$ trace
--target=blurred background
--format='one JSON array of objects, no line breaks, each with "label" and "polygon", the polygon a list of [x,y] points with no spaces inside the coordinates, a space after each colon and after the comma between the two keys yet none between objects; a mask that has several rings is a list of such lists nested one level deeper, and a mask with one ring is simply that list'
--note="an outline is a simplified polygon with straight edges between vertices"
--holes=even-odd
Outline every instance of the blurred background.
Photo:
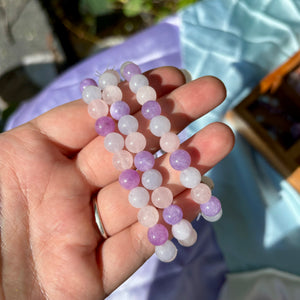
[{"label": "blurred background", "polygon": [[170,0],[166,1],[158,0],[153,1],[147,0],[26,0],[0,0],[0,110],[2,114],[2,127],[7,118],[21,102],[32,97],[53,80],[58,74],[79,61],[95,53],[107,48],[121,43],[131,35],[156,23],[163,18],[176,12],[182,8],[197,1],[193,0]]}]

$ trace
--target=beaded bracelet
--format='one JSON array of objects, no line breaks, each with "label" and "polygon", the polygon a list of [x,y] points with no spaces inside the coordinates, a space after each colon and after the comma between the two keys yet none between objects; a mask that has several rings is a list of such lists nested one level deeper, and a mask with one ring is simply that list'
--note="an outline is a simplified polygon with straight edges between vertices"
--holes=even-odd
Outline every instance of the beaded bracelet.
[{"label": "beaded bracelet", "polygon": [[[121,186],[129,191],[128,199],[131,205],[140,209],[137,217],[139,222],[148,228],[148,239],[155,247],[155,252],[160,261],[169,262],[174,260],[177,254],[177,249],[173,242],[169,240],[169,233],[167,227],[159,222],[159,210],[162,210],[163,221],[171,226],[171,232],[181,245],[188,247],[193,245],[197,239],[197,234],[189,221],[183,219],[183,213],[180,207],[173,203],[173,194],[169,188],[162,186],[163,179],[161,173],[154,168],[155,160],[154,156],[150,151],[145,151],[146,139],[144,135],[138,132],[138,120],[130,114],[130,106],[123,100],[122,90],[118,86],[120,79],[119,73],[115,70],[108,70],[99,76],[98,84],[91,78],[84,79],[80,85],[83,100],[88,104],[88,112],[92,118],[96,119],[95,127],[98,134],[104,137],[104,147],[113,154],[112,162],[116,169],[120,171],[119,180]],[[169,163],[174,170],[180,171],[180,180],[183,186],[191,189],[191,198],[200,205],[201,214],[205,220],[212,222],[217,221],[222,215],[220,200],[211,194],[211,181],[203,175],[201,183],[201,173],[195,168],[190,166],[191,162],[191,157],[187,151],[179,149],[180,141],[177,135],[171,132],[171,124],[168,118],[161,115],[161,108],[157,100],[156,91],[150,86],[147,77],[141,73],[140,67],[131,62],[125,62],[120,69],[120,73],[129,83],[130,90],[136,94],[136,98],[141,106],[141,112],[145,119],[150,120],[149,128],[152,134],[160,138],[159,144],[163,152],[170,153]],[[119,133],[115,132],[116,120]],[[149,205],[150,197],[153,205]],[[134,164],[135,169],[131,168]]]}]

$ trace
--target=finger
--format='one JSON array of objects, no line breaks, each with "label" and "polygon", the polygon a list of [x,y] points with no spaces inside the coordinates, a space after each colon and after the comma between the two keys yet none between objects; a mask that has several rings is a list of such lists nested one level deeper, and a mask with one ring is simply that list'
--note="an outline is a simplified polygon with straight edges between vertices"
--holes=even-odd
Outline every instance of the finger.
[{"label": "finger", "polygon": [[[196,167],[202,175],[206,172],[226,156],[232,149],[234,142],[234,138],[232,132],[229,127],[221,123],[214,123],[209,125],[196,134],[192,139],[185,142],[181,147],[187,150],[192,155],[192,166]],[[97,201],[102,222],[108,235],[113,235],[136,222],[138,209],[132,207],[128,201],[128,197],[129,191],[123,189],[117,181],[102,189],[98,194]],[[180,172],[172,169],[169,163],[169,155],[165,155],[156,160],[155,168],[161,172],[164,178],[163,185],[171,189],[174,198],[186,189],[181,184],[179,178]]]},{"label": "finger", "polygon": [[[68,155],[78,151],[86,145],[97,136],[94,127],[95,120],[90,117],[87,112],[87,105],[81,100],[77,100],[55,108],[31,121],[40,131],[56,144],[60,146]],[[160,97],[172,91],[172,90],[185,83],[184,77],[181,71],[173,67],[162,67],[145,73],[149,80],[150,85],[154,87],[157,93],[158,97]],[[123,82],[119,84],[123,91],[124,99],[130,104],[132,113],[135,113],[139,107],[137,103],[133,100],[134,94],[129,90],[127,82]]]},{"label": "finger", "polygon": [[[167,95],[158,100],[169,119],[172,125],[172,131],[178,132],[188,125],[191,121],[203,115],[218,105],[224,100],[226,93],[223,84],[217,79],[213,77],[204,77],[179,87]],[[77,156],[77,165],[88,181],[94,188],[102,187],[114,181],[118,177],[119,173],[112,165],[112,154],[105,150],[103,142],[104,138],[100,136],[91,141]],[[158,149],[159,139],[151,134],[148,129],[149,122],[143,118],[140,111],[135,115],[139,121],[140,127],[139,131],[145,134],[147,141],[147,145],[146,149],[153,152]],[[99,172],[100,168],[102,172]]]}]

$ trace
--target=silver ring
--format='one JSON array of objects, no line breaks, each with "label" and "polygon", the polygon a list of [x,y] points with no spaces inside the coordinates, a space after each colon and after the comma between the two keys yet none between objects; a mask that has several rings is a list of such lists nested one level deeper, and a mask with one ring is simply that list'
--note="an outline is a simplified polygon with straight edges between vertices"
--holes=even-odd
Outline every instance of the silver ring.
[{"label": "silver ring", "polygon": [[101,234],[104,239],[107,239],[108,237],[101,220],[98,208],[97,201],[98,200],[94,200],[94,208],[95,220],[98,228]]}]

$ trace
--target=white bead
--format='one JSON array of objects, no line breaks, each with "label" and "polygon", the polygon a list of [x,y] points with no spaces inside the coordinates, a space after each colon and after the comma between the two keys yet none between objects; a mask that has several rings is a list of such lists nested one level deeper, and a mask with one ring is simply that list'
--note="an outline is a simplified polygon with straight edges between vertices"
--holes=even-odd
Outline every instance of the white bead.
[{"label": "white bead", "polygon": [[167,132],[169,132],[171,128],[171,124],[168,118],[164,116],[160,115],[151,119],[150,124],[150,131],[151,131],[153,135],[160,137]]},{"label": "white bead", "polygon": [[187,239],[183,240],[178,240],[178,241],[182,246],[186,247],[190,247],[194,245],[196,243],[197,239],[197,233],[195,229],[193,229],[190,235]]},{"label": "white bead", "polygon": [[100,89],[98,87],[94,86],[88,86],[83,90],[82,95],[82,97],[83,101],[87,103],[87,104],[93,100],[97,99],[101,99],[102,94]]},{"label": "white bead", "polygon": [[193,167],[188,167],[188,168],[180,172],[180,180],[183,186],[187,187],[188,188],[193,188],[197,186],[201,181],[201,176],[200,171]]},{"label": "white bead", "polygon": [[170,262],[174,260],[176,258],[177,254],[177,249],[173,242],[169,240],[167,240],[163,245],[157,246],[155,248],[155,253],[159,260],[160,260],[163,262]]},{"label": "white bead", "polygon": [[99,81],[98,83],[100,88],[103,89],[107,86],[112,85],[117,86],[119,82],[118,81],[118,77],[112,73],[110,72],[105,72],[99,77]]},{"label": "white bead", "polygon": [[118,72],[116,70],[112,69],[109,69],[105,71],[105,72],[113,74],[117,79],[119,84],[120,80],[120,76]]},{"label": "white bead", "polygon": [[121,133],[125,135],[127,135],[131,133],[132,132],[136,132],[138,129],[138,120],[134,117],[131,115],[126,115],[121,117],[118,123],[118,128]]},{"label": "white bead", "polygon": [[109,85],[105,87],[102,93],[102,97],[105,102],[109,105],[113,103],[114,102],[121,101],[123,96],[122,97],[122,92],[120,88],[117,86]]},{"label": "white bead", "polygon": [[138,187],[134,188],[129,192],[128,199],[131,205],[136,208],[141,208],[147,205],[149,201],[150,197],[149,192],[143,187]]},{"label": "white bead", "polygon": [[183,219],[173,226],[172,224],[172,233],[174,237],[178,240],[186,240],[192,233],[193,228],[190,222],[185,219]]},{"label": "white bead", "polygon": [[126,137],[125,141],[125,145],[128,150],[133,153],[137,153],[142,151],[145,149],[146,143],[146,139],[144,135],[142,133],[138,132],[132,132]]},{"label": "white bead", "polygon": [[146,171],[142,174],[142,182],[143,186],[149,190],[153,190],[159,187],[162,183],[162,176],[160,172],[155,169],[151,169]]},{"label": "white bead", "polygon": [[136,98],[139,104],[143,105],[145,103],[150,100],[154,100],[153,101],[157,99],[157,95],[155,89],[150,86],[143,86],[139,88],[136,94]]},{"label": "white bead", "polygon": [[118,133],[114,132],[112,132],[107,135],[104,140],[104,145],[107,151],[114,153],[118,152],[122,150],[124,146],[124,140],[123,136]]},{"label": "white bead", "polygon": [[141,74],[136,74],[135,76],[134,74],[130,80],[129,85],[130,90],[134,93],[137,93],[138,89],[143,86],[148,86],[149,84],[149,82],[146,76]]},{"label": "white bead", "polygon": [[221,209],[218,214],[217,214],[214,216],[207,216],[203,214],[202,215],[202,216],[206,221],[211,222],[215,222],[219,220],[222,216],[223,212],[222,209]]},{"label": "white bead", "polygon": [[148,205],[140,209],[137,215],[137,218],[140,224],[146,227],[152,227],[157,223],[159,219],[159,215],[158,211],[155,207]]}]

